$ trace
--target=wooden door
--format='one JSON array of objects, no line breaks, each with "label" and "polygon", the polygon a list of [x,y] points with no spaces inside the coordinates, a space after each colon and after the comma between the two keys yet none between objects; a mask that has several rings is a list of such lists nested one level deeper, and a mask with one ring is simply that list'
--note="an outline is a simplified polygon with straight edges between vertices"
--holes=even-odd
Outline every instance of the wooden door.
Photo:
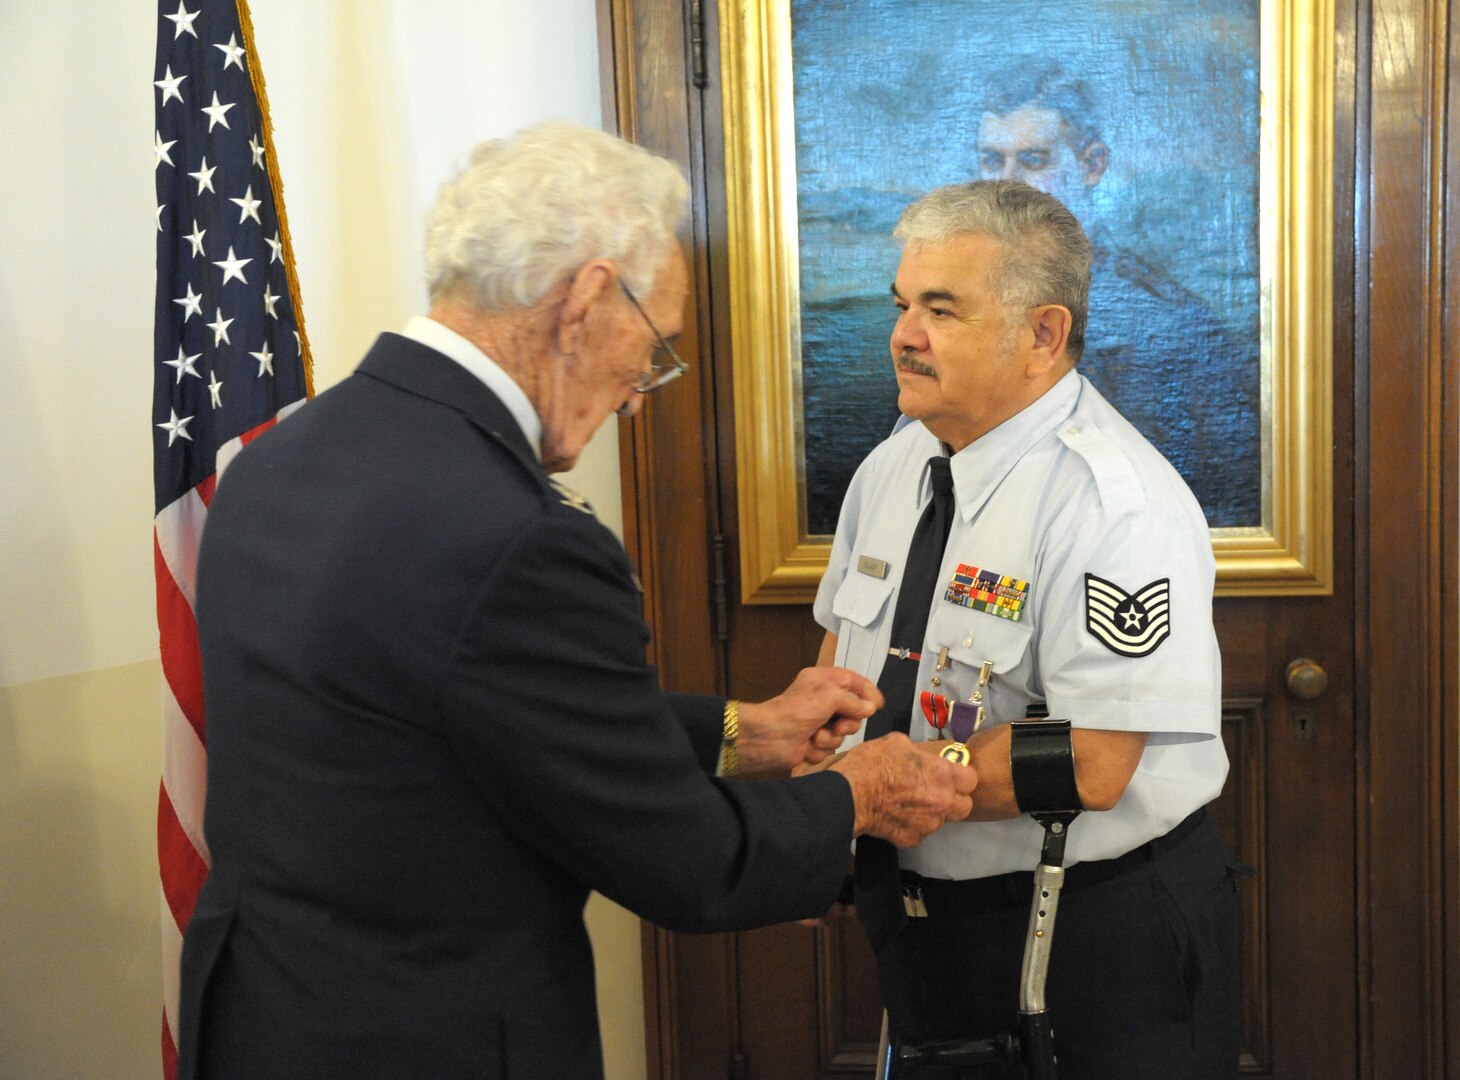
[{"label": "wooden door", "polygon": [[[1460,231],[1442,232],[1448,0],[1362,0],[1339,7],[1337,42],[1334,285],[1334,596],[1317,598],[1222,599],[1215,614],[1224,656],[1224,733],[1234,769],[1216,811],[1233,849],[1260,872],[1243,886],[1244,1074],[1290,1080],[1440,1077],[1460,1059],[1452,954],[1457,933],[1454,540],[1456,419],[1452,315],[1444,321],[1442,260]],[[694,285],[683,340],[694,371],[627,428],[623,442],[627,543],[644,579],[647,616],[658,632],[653,652],[666,686],[757,699],[774,693],[815,656],[821,633],[806,607],[738,605],[735,457],[716,18],[709,0],[601,0],[605,92],[624,135],[682,163],[696,196],[689,245]],[[644,927],[650,1076],[798,1080],[869,1075],[880,1013],[870,953],[854,923],[817,931],[787,925],[736,935],[678,936]],[[1329,688],[1310,702],[1288,692],[1287,667],[1302,658],[1322,666]]]}]

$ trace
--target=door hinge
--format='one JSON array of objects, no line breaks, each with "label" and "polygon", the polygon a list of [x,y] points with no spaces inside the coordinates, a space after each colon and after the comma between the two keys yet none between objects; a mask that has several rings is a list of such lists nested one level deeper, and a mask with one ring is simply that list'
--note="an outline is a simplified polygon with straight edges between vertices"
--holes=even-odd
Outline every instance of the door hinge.
[{"label": "door hinge", "polygon": [[712,572],[712,588],[715,617],[715,631],[717,640],[723,643],[728,641],[728,604],[726,590],[725,559],[725,538],[717,533],[712,540],[711,560]]},{"label": "door hinge", "polygon": [[708,79],[705,52],[704,0],[691,0],[690,11],[690,37],[692,81],[695,88],[704,89],[708,86]]}]

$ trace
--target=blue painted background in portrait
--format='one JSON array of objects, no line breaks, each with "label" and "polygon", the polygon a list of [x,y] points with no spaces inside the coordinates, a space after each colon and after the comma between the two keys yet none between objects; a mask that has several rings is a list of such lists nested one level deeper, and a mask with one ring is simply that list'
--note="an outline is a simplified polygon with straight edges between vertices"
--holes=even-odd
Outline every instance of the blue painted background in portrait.
[{"label": "blue painted background in portrait", "polygon": [[1065,88],[1044,108],[1073,115],[1070,126],[1107,147],[1107,163],[1096,182],[1056,191],[1080,217],[1095,246],[1089,330],[1080,370],[1167,456],[1192,486],[1214,527],[1261,525],[1259,253],[1259,0],[1023,0],[1016,12],[1002,0],[792,0],[807,532],[831,534],[850,476],[867,452],[889,432],[898,414],[888,339],[896,314],[888,291],[900,254],[890,234],[903,207],[931,187],[980,176],[979,118],[1019,108],[1022,97],[1056,85]]}]

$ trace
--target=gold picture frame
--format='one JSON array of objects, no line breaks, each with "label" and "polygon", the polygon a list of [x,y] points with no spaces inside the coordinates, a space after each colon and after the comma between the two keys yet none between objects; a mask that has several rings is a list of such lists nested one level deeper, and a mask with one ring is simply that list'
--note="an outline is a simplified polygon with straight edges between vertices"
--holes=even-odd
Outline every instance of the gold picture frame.
[{"label": "gold picture frame", "polygon": [[[1219,595],[1325,595],[1333,592],[1332,517],[1332,190],[1334,69],[1334,0],[1263,0],[1261,5],[1260,232],[1262,524],[1254,527],[1212,529]],[[790,0],[719,0],[724,98],[728,242],[739,502],[741,600],[749,605],[811,602],[828,561],[829,540],[805,534],[798,456],[803,437],[800,400],[798,222]]]}]

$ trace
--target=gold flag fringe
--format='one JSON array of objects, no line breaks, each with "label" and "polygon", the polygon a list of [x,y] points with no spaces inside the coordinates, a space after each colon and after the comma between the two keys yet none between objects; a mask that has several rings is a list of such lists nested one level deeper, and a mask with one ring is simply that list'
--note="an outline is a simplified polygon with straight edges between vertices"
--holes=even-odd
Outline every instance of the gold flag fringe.
[{"label": "gold flag fringe", "polygon": [[253,31],[247,0],[235,0],[248,63],[248,70],[260,114],[266,161],[265,167],[273,195],[285,265],[288,289],[298,330],[307,397],[314,396],[313,367],[299,291],[291,240],[287,223],[282,182],[277,166],[264,79],[255,49]]}]

